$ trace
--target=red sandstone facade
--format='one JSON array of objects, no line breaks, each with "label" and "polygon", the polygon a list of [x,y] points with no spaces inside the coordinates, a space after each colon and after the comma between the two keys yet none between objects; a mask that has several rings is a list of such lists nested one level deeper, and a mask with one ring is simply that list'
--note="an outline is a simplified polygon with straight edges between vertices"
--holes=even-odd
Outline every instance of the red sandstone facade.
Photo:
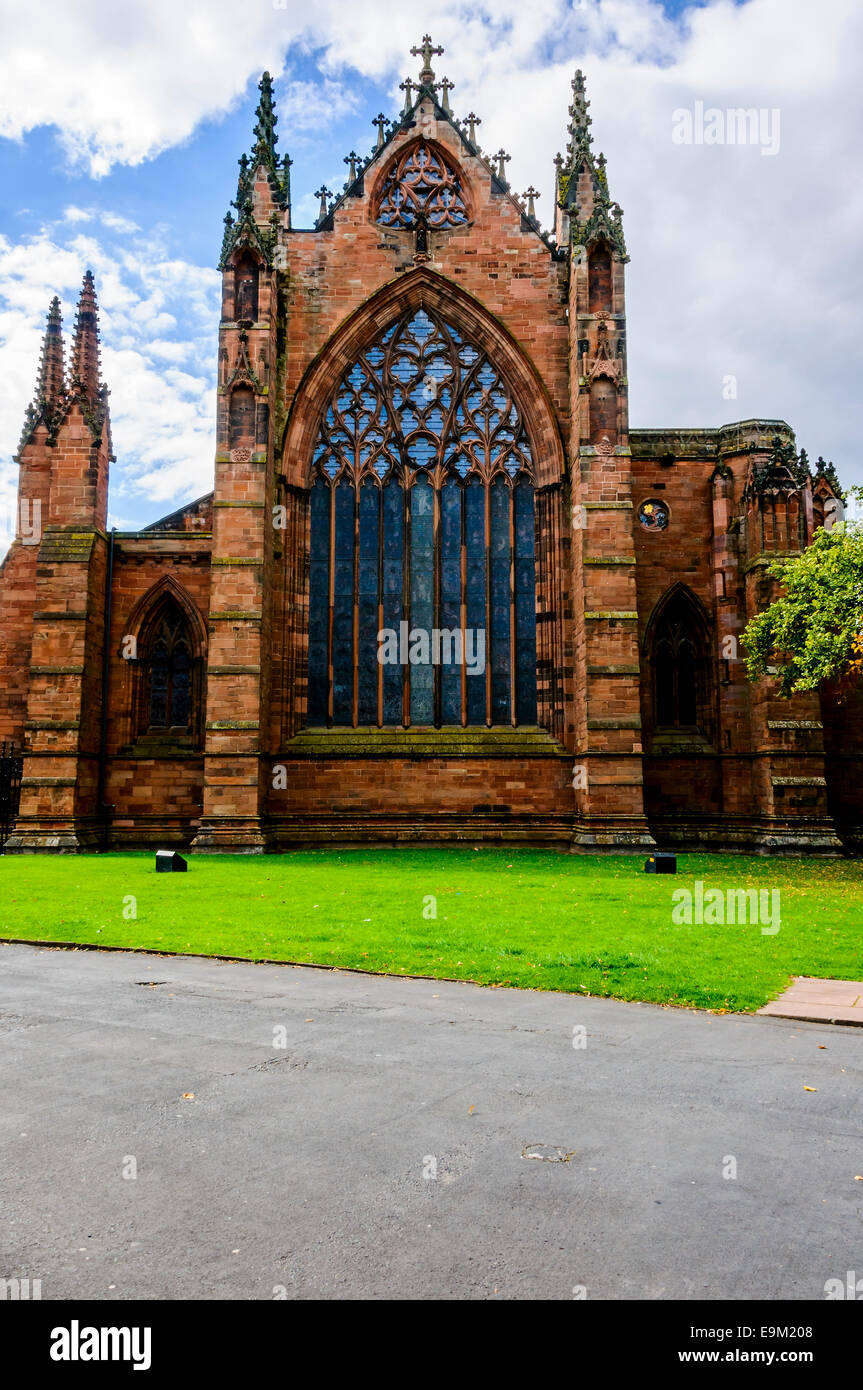
[{"label": "red sandstone facade", "polygon": [[[112,456],[106,391],[100,383],[95,291],[88,274],[79,304],[72,364],[66,370],[57,301],[51,305],[37,392],[19,449],[21,527],[0,571],[0,733],[25,753],[20,814],[7,848],[19,852],[175,844],[201,851],[257,852],[310,844],[426,841],[547,844],[585,850],[671,846],[833,852],[860,846],[863,706],[813,695],[781,700],[771,682],[749,685],[735,642],[747,621],[773,594],[766,565],[807,545],[835,491],[834,480],[800,466],[785,422],[754,420],[707,430],[633,430],[628,420],[625,322],[625,250],[620,209],[610,201],[603,158],[593,156],[583,81],[576,76],[567,159],[558,161],[555,237],[547,237],[507,186],[503,158],[482,156],[471,123],[456,123],[425,56],[421,78],[368,162],[356,161],[344,192],[309,231],[291,224],[289,162],[277,160],[269,78],[263,79],[253,155],[242,162],[235,217],[226,218],[218,357],[219,406],[214,493],[137,533],[106,533],[107,474]],[[309,723],[310,495],[316,442],[328,401],[367,344],[411,311],[439,317],[492,362],[510,388],[530,444],[535,530],[536,722],[435,723]],[[380,211],[396,167],[418,149],[429,150],[457,186],[463,220],[383,224]]]}]

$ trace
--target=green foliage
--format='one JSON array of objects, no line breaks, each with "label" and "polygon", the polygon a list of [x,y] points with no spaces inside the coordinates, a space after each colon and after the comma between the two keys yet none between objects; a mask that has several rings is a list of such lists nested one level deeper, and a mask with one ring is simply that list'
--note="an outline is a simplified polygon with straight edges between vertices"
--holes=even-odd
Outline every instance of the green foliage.
[{"label": "green foliage", "polygon": [[851,677],[861,672],[863,622],[863,527],[839,524],[828,530],[818,529],[810,546],[800,556],[775,562],[767,572],[781,580],[785,592],[766,609],[752,619],[742,635],[748,678],[755,681],[779,666],[778,677],[781,694],[787,697],[797,691],[817,689],[824,681]]}]

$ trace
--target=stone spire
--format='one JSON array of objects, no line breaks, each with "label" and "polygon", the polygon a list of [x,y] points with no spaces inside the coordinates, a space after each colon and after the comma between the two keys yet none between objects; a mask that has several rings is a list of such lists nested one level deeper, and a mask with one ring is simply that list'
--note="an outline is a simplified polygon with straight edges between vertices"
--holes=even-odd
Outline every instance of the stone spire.
[{"label": "stone spire", "polygon": [[79,400],[85,409],[97,413],[101,398],[99,331],[98,326],[98,308],[92,271],[86,270],[84,277],[77,310],[71,369],[71,395]]},{"label": "stone spire", "polygon": [[568,129],[570,140],[568,145],[569,165],[573,168],[578,158],[588,155],[592,141],[590,130],[592,119],[588,112],[590,103],[586,98],[584,73],[578,68],[571,84],[573,100],[569,108],[570,122]]},{"label": "stone spire", "polygon": [[[250,162],[244,156],[241,161],[240,184],[238,191],[238,205],[243,208],[247,200],[253,196],[253,181],[258,170],[262,168],[266,171],[273,206],[281,211],[287,206],[288,198],[290,159],[282,166],[276,149],[277,143],[276,127],[278,120],[275,110],[272,79],[269,72],[265,70],[258,85],[260,96],[256,111],[256,121],[253,131],[254,143]],[[261,208],[261,212],[268,214],[272,209]]]},{"label": "stone spire", "polygon": [[30,436],[37,423],[42,422],[47,427],[50,437],[54,432],[54,428],[65,403],[67,389],[60,303],[59,297],[54,296],[49,307],[46,328],[42,344],[34,403],[28,407],[22,444]]},{"label": "stone spire", "polygon": [[251,157],[245,153],[240,156],[236,197],[231,205],[238,213],[235,221],[230,211],[226,217],[219,264],[219,269],[224,269],[233,250],[241,239],[251,241],[267,263],[271,265],[279,221],[290,227],[290,170],[292,162],[287,154],[280,158],[277,149],[276,116],[272,75],[265,70],[258,85],[259,95],[256,111]]},{"label": "stone spire", "polygon": [[256,111],[256,123],[253,131],[255,138],[254,155],[256,159],[274,169],[278,166],[276,125],[278,120],[274,107],[272,79],[269,71],[264,71],[259,85],[260,97]]},{"label": "stone spire", "polygon": [[605,154],[594,155],[589,109],[583,72],[578,69],[571,84],[573,98],[569,109],[568,140],[566,158],[559,156],[555,159],[558,207],[569,217],[571,241],[584,245],[603,236],[622,259],[627,260],[620,205],[610,200]]}]

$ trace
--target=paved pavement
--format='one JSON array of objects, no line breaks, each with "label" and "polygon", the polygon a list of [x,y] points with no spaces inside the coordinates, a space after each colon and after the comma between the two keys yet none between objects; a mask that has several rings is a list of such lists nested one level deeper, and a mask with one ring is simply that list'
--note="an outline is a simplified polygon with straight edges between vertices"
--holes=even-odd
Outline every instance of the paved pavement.
[{"label": "paved pavement", "polygon": [[859,1026],[863,1026],[863,982],[859,982],[809,977],[795,977],[792,985],[775,1000],[767,1004],[758,1012],[763,1015],[811,1021],[826,1021]]},{"label": "paved pavement", "polygon": [[863,1035],[856,1029],[759,1017],[717,1016],[579,997],[284,967],[0,944],[0,1124],[4,1156],[0,1203],[0,1277],[41,1278],[43,1299],[401,1297],[568,1299],[582,1286],[589,1299],[824,1298],[824,1283],[863,1266]]}]

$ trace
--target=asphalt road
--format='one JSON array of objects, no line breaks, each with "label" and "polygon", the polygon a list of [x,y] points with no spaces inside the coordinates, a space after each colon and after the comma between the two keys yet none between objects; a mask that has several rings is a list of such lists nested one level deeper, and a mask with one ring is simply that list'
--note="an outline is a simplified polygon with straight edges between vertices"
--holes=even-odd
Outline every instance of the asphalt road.
[{"label": "asphalt road", "polygon": [[709,1015],[572,996],[269,966],[0,944],[0,1123],[4,1172],[0,1197],[0,1277],[40,1278],[45,1299],[499,1298],[602,1299],[824,1299],[824,1282],[863,1267],[863,1038],[863,1030],[754,1017]]}]

